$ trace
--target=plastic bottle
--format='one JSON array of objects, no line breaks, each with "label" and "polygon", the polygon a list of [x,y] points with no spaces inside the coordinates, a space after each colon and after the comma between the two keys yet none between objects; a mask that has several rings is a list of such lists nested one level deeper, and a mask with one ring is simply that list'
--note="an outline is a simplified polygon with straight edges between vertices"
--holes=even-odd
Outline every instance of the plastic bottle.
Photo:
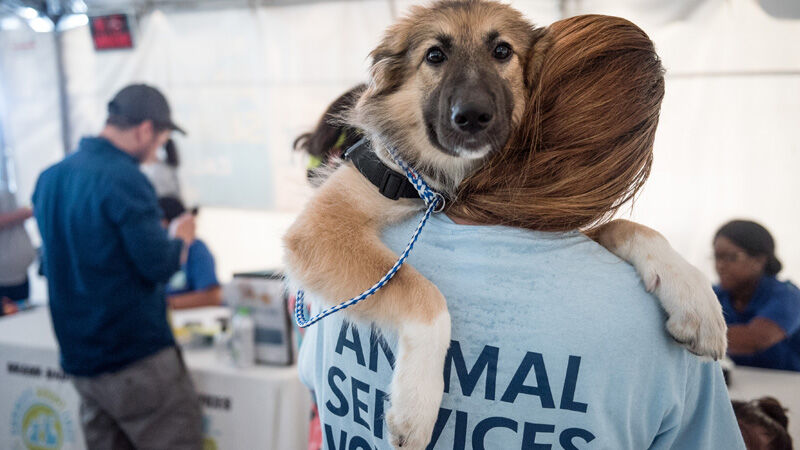
[{"label": "plastic bottle", "polygon": [[242,368],[252,367],[255,362],[255,324],[248,307],[239,307],[233,317],[231,322],[232,328],[231,345],[233,361],[236,366]]}]

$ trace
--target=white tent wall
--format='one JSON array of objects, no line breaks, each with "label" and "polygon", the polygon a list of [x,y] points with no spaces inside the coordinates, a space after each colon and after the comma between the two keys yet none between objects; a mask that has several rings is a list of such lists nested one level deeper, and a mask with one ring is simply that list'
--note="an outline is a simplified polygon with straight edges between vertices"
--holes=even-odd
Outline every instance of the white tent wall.
[{"label": "white tent wall", "polygon": [[17,21],[17,28],[4,30],[0,36],[0,117],[3,121],[8,154],[16,161],[15,168],[17,195],[21,203],[27,204],[33,189],[35,180],[42,167],[59,160],[63,155],[55,50],[55,42],[51,34],[36,33],[27,28],[21,21]]},{"label": "white tent wall", "polygon": [[[290,150],[294,137],[312,127],[328,103],[343,91],[366,78],[367,53],[377,44],[384,28],[414,2],[374,0],[333,2],[241,9],[152,12],[139,19],[133,51],[94,52],[87,27],[68,32],[64,37],[72,139],[98,132],[105,115],[105,103],[122,85],[139,80],[162,88],[170,99],[176,119],[190,134],[177,139],[182,157],[181,175],[188,204],[202,204],[199,233],[217,255],[220,275],[225,280],[235,271],[280,266],[280,235],[311,193],[305,182],[305,160]],[[793,239],[798,203],[793,197],[800,183],[793,173],[800,165],[797,123],[800,112],[800,21],[770,18],[754,0],[658,1],[577,1],[529,0],[510,2],[540,26],[556,20],[562,13],[603,13],[624,16],[641,25],[655,41],[667,69],[667,89],[657,141],[652,176],[634,207],[632,217],[663,232],[679,251],[713,278],[710,243],[715,228],[732,217],[748,217],[761,221],[775,233],[786,276],[800,280],[800,240]],[[18,166],[26,167],[20,184],[30,186],[40,170],[54,159],[37,157],[35,136],[15,133],[31,151],[17,152]],[[46,149],[58,148],[58,130]],[[57,114],[57,98],[53,96],[51,114]],[[55,80],[46,88],[55,89]]]},{"label": "white tent wall", "polygon": [[[3,25],[4,30],[0,34],[0,119],[3,123],[6,158],[13,163],[9,165],[9,178],[13,181],[11,189],[16,194],[19,205],[29,205],[36,179],[42,169],[59,160],[64,154],[61,136],[61,125],[54,38],[52,34],[34,33],[19,19],[5,18]],[[45,283],[37,274],[38,265],[32,265],[28,275],[33,279],[31,297],[41,299],[46,297]],[[34,221],[29,220],[26,225],[35,245],[39,245],[38,234]]]}]

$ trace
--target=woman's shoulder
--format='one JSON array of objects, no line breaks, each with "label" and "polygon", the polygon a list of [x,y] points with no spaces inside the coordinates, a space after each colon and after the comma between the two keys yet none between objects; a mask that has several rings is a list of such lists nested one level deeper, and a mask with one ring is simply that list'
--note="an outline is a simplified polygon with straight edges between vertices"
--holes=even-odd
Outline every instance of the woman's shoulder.
[{"label": "woman's shoulder", "polygon": [[789,280],[779,280],[773,276],[765,276],[764,281],[767,285],[769,292],[771,298],[800,303],[800,289],[794,283]]}]

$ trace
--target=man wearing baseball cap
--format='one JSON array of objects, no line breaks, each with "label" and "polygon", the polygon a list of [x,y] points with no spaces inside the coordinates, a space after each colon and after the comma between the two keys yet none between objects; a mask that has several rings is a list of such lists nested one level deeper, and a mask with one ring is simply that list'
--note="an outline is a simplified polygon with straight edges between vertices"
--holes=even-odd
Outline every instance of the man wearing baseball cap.
[{"label": "man wearing baseball cap", "polygon": [[165,284],[179,268],[194,237],[195,222],[190,213],[176,218],[166,232],[161,225],[161,213],[154,189],[137,167],[167,141],[172,130],[183,132],[172,120],[167,99],[154,87],[138,84],[125,87],[109,102],[107,122],[99,136],[82,138],[77,151],[41,173],[33,196],[34,212],[41,234],[54,331],[59,342],[62,368],[71,376],[82,401],[81,418],[88,449],[139,448],[202,449],[202,414],[197,396],[174,340],[167,319]]}]

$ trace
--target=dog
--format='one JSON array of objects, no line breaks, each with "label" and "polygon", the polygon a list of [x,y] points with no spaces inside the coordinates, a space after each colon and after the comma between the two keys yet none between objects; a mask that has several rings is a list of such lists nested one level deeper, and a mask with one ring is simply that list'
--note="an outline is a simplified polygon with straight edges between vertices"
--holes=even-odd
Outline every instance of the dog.
[{"label": "dog", "polygon": [[[353,127],[362,130],[372,155],[397,173],[404,173],[387,152],[391,148],[423,177],[434,190],[452,199],[460,182],[492,154],[504,146],[519,122],[546,44],[545,31],[535,27],[509,6],[485,0],[446,0],[427,7],[414,7],[409,15],[390,27],[379,46],[373,51],[369,83],[348,117]],[[286,274],[291,284],[299,286],[319,298],[334,301],[351,298],[382,277],[398,257],[380,242],[380,230],[421,211],[420,199],[387,197],[351,163],[345,161],[326,179],[284,236]],[[394,447],[423,449],[429,442],[442,398],[444,360],[450,341],[450,319],[445,298],[436,287],[412,267],[405,267],[372,298],[344,311],[349,317],[398,331],[398,353],[391,386],[391,407],[385,418]],[[716,359],[726,352],[726,328],[720,307],[705,277],[681,258],[657,232],[629,221],[614,221],[597,229],[594,240],[636,267],[648,290],[656,295],[669,316],[667,327],[672,336],[696,354]]]}]

